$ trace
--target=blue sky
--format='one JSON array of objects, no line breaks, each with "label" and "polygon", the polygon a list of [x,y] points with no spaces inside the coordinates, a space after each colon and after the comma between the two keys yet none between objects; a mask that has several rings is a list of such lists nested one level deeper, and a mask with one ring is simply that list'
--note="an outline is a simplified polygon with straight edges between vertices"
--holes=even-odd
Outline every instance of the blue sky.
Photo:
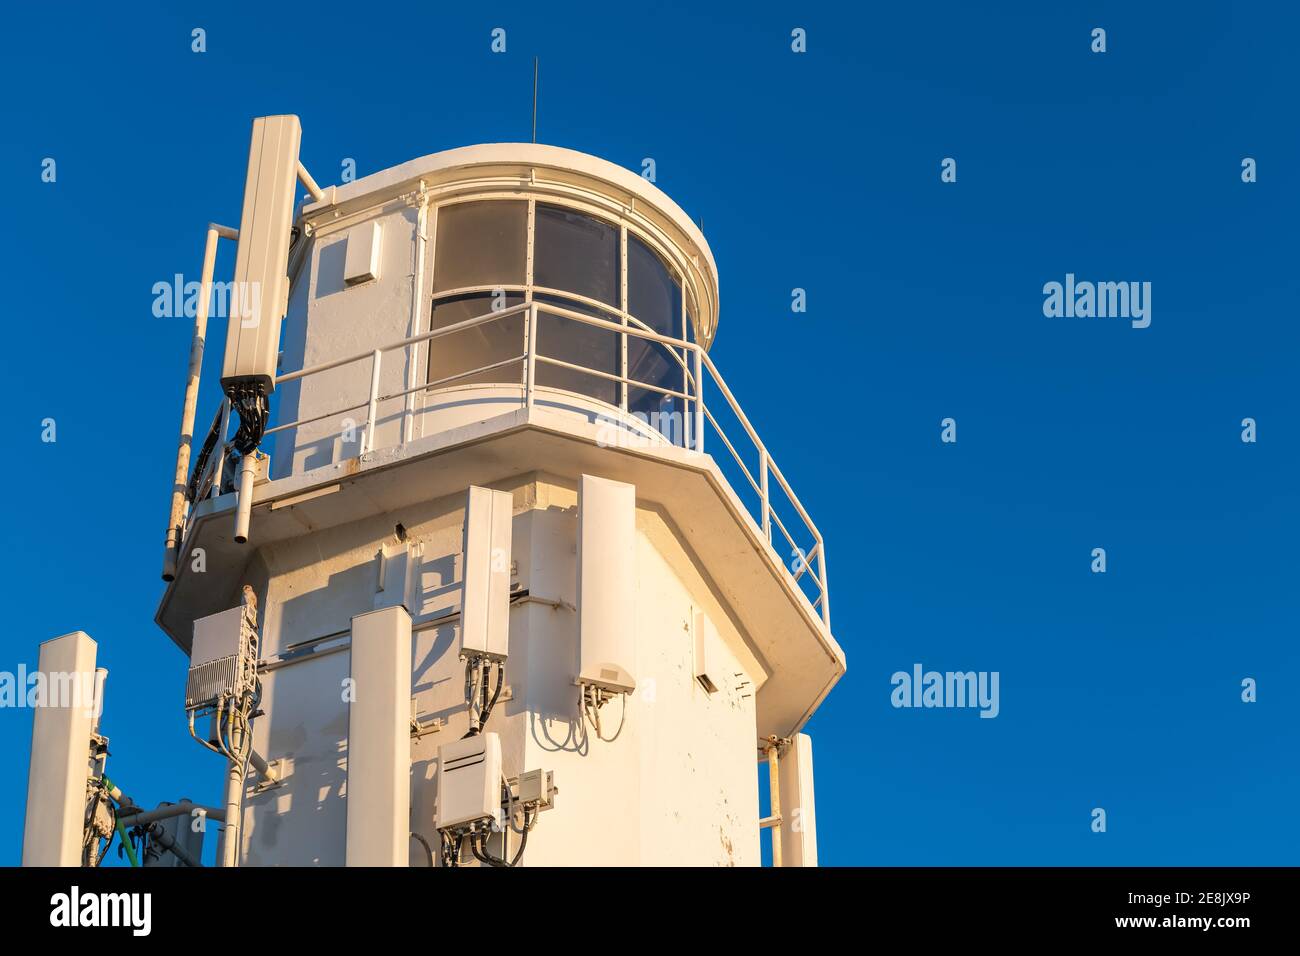
[{"label": "blue sky", "polygon": [[[1224,4],[785,4],[703,5],[395,5],[373,4],[174,4],[66,13],[26,4],[8,12],[0,48],[6,119],[0,127],[0,172],[6,185],[6,406],[11,424],[3,569],[10,596],[0,670],[34,665],[39,641],[79,628],[96,638],[109,676],[110,771],[139,801],[219,799],[221,770],[188,736],[181,717],[185,660],[152,623],[190,323],[151,315],[153,283],[198,274],[206,221],[238,222],[250,117],[288,111],[303,117],[303,159],[323,183],[351,156],[362,175],[447,147],[530,137],[532,56],[541,56],[539,140],[593,153],[636,171],[653,156],[659,185],[703,225],[720,267],[722,314],[713,356],[827,539],[834,625],[850,671],[813,720],[821,861],[831,864],[1296,864],[1300,844],[1296,625],[1297,399],[1296,161],[1294,13]],[[891,673],[924,668],[1000,672],[1000,713],[891,707]],[[1079,279],[1152,283],[1152,323],[1043,316],[1043,283]],[[0,710],[0,864],[18,862],[31,712]],[[507,29],[507,53],[489,52],[492,28]],[[791,53],[792,28],[807,29],[808,53]],[[207,53],[190,52],[192,28],[207,30]],[[1092,28],[1107,29],[1107,52],[1090,52]],[[940,443],[943,418],[957,420],[957,443]],[[1089,571],[1095,547],[1107,549],[1107,573]],[[1240,441],[1244,417],[1258,421],[1258,442]],[[1257,160],[1258,182],[1242,183],[1242,158]],[[807,289],[807,313],[791,313],[794,287]],[[957,182],[939,181],[944,157],[957,160]],[[215,376],[208,376],[201,419],[215,406]],[[1107,833],[1091,832],[1094,807],[1107,810]],[[57,160],[57,182],[41,182],[43,158]],[[1240,700],[1246,677],[1258,681],[1258,702]],[[58,441],[41,442],[41,420],[53,417]]]}]

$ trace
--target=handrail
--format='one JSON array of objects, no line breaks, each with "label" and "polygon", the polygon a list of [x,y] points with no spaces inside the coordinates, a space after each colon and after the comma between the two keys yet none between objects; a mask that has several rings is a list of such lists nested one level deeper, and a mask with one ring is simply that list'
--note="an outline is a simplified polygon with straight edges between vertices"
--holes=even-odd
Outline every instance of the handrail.
[{"label": "handrail", "polygon": [[526,311],[532,306],[526,302],[497,311],[491,312],[438,329],[432,330],[402,339],[392,343],[346,357],[333,360],[276,377],[277,386],[284,383],[343,366],[372,356],[376,352],[386,352],[457,332]]},{"label": "handrail", "polygon": [[[538,363],[571,370],[634,388],[642,388],[684,400],[688,426],[687,447],[703,454],[704,422],[710,424],[759,498],[760,512],[754,519],[763,538],[772,546],[773,523],[791,546],[799,567],[785,569],[796,586],[805,575],[814,583],[815,599],[809,598],[815,612],[819,611],[825,627],[830,628],[824,539],[703,346],[694,342],[572,310],[553,302],[532,300],[403,338],[382,346],[280,375],[275,380],[281,385],[368,359],[372,361],[366,397],[343,408],[268,428],[264,434],[274,434],[364,408],[368,411],[359,453],[373,451],[380,403],[522,362],[524,368],[523,399],[526,407],[533,407]],[[539,313],[667,346],[686,372],[682,392],[541,354],[536,346]],[[524,349],[521,354],[390,394],[380,394],[379,385],[384,354],[511,317],[527,314]],[[759,477],[755,476],[704,400],[703,374],[705,370],[755,448],[759,461]],[[769,486],[771,475],[813,539],[812,547],[804,552],[773,506]],[[223,434],[207,471],[224,458],[226,441]]]},{"label": "handrail", "polygon": [[[755,430],[709,356],[702,350],[700,354],[717,384],[727,399],[738,419],[745,428],[749,436],[758,448],[765,448]],[[768,465],[787,495],[790,501],[819,543],[821,536],[812,520],[791,488],[779,468],[768,455]]]}]

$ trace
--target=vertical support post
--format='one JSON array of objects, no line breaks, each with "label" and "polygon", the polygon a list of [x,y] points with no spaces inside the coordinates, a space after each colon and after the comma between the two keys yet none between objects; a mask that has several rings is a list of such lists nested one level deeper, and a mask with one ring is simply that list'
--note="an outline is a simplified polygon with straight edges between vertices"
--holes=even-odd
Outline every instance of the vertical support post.
[{"label": "vertical support post", "polygon": [[826,629],[830,629],[829,602],[829,595],[826,566],[825,549],[824,542],[819,535],[817,540],[818,546],[817,556],[818,566],[818,573],[821,590],[821,607],[823,623]]},{"label": "vertical support post", "polygon": [[[220,853],[220,866],[225,867],[238,867],[242,815],[242,801],[245,776],[242,762],[231,760],[228,763],[224,802],[225,819],[221,834]],[[245,742],[242,728],[237,721],[231,721],[230,742],[236,755],[243,753],[245,747],[251,747],[251,741]]]},{"label": "vertical support post", "polygon": [[531,408],[531,403],[527,403],[527,395],[531,390],[529,378],[529,358],[531,354],[530,341],[531,329],[534,323],[536,315],[535,311],[531,306],[534,301],[533,285],[534,279],[534,263],[536,220],[536,199],[529,199],[527,203],[527,225],[525,267],[525,294],[524,301],[531,305],[524,312],[523,344],[525,357],[521,374],[525,390],[525,398],[527,407]]},{"label": "vertical support post", "polygon": [[771,514],[768,482],[769,478],[769,462],[768,453],[765,447],[760,447],[760,464],[761,514],[762,531],[766,540],[771,544]]},{"label": "vertical support post", "polygon": [[536,366],[537,324],[538,311],[535,303],[530,306],[527,315],[528,323],[525,363],[525,405],[530,412],[534,406],[534,401]]},{"label": "vertical support post", "polygon": [[[427,323],[424,301],[425,272],[428,244],[428,217],[429,203],[423,179],[420,183],[420,199],[415,236],[416,246],[416,264],[412,287],[412,315],[409,335],[414,336],[422,333]],[[418,392],[415,390],[421,375],[427,375],[427,362],[421,363],[419,359],[423,350],[429,348],[429,341],[409,345],[407,353],[406,395],[404,400],[402,434],[402,443],[409,443],[413,440]]]},{"label": "vertical support post", "polygon": [[377,422],[377,408],[382,360],[382,351],[376,348],[372,353],[372,369],[367,410],[367,418],[360,449],[360,454],[365,454],[374,448],[374,434]]},{"label": "vertical support post", "polygon": [[704,419],[702,361],[702,345],[696,342],[694,350],[694,372],[696,383],[696,387],[693,442],[695,451],[704,453]]},{"label": "vertical support post", "polygon": [[[625,329],[629,326],[627,247],[627,229],[625,225],[620,228],[620,283],[621,323]],[[629,337],[626,330],[620,336],[620,410],[625,413],[628,411],[629,393],[628,376],[628,359]]]},{"label": "vertical support post", "polygon": [[[689,399],[683,401],[680,414],[681,418],[681,426],[684,448],[691,448],[691,433],[693,422],[690,413]],[[682,368],[682,392],[685,396],[690,394],[690,385],[691,371],[687,347],[683,347],[680,357]],[[680,320],[676,333],[684,342],[689,339],[687,327],[689,323],[686,312],[686,293],[684,285],[681,300],[681,309]],[[675,348],[668,347],[676,360],[678,356]]]},{"label": "vertical support post", "polygon": [[97,643],[79,630],[43,643],[40,647],[38,669],[44,677],[44,696],[34,710],[32,741],[22,853],[22,866],[81,866],[88,783],[91,772],[91,737],[102,692],[95,689]]},{"label": "vertical support post", "polygon": [[813,867],[818,866],[812,750],[811,737],[801,733],[791,739],[780,765],[779,780],[783,813],[789,824],[782,832],[782,865],[790,867]]},{"label": "vertical support post", "polygon": [[348,722],[346,828],[345,862],[347,866],[408,866],[410,835],[410,750],[412,631],[410,614],[404,606],[394,605],[352,617],[351,664],[351,699]]},{"label": "vertical support post", "polygon": [[174,580],[186,500],[185,494],[193,441],[193,433],[209,310],[218,239],[223,234],[233,234],[237,236],[237,232],[210,223],[208,226],[191,347],[188,376],[185,391],[169,521],[166,538],[162,578],[166,581]]},{"label": "vertical support post", "polygon": [[770,817],[774,821],[771,828],[772,856],[772,867],[783,867],[782,846],[783,830],[782,809],[780,797],[780,784],[779,747],[778,743],[774,738],[769,745],[767,752],[769,771]]}]

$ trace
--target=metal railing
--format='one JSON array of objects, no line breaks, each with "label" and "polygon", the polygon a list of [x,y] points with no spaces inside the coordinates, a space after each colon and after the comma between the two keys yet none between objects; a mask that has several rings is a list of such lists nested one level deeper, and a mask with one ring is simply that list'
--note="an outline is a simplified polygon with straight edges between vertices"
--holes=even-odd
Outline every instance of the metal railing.
[{"label": "metal railing", "polygon": [[[705,349],[697,343],[567,309],[555,303],[526,302],[398,340],[384,346],[277,376],[277,387],[369,359],[370,367],[369,389],[364,400],[328,412],[273,425],[264,432],[268,436],[363,409],[367,410],[358,454],[373,451],[380,403],[447,386],[516,364],[523,367],[523,405],[533,408],[540,390],[550,393],[555,390],[537,384],[538,365],[560,368],[621,385],[622,413],[626,413],[628,389],[642,389],[679,399],[685,404],[683,445],[693,452],[704,453],[708,432],[726,448],[734,465],[758,498],[750,514],[765,540],[782,556],[773,537],[774,526],[791,548],[787,572],[818,612],[827,630],[830,625],[824,540]],[[683,389],[675,389],[544,355],[538,344],[539,313],[665,346],[683,368]],[[396,392],[380,394],[380,383],[385,354],[517,316],[524,315],[525,327],[521,353]],[[223,471],[229,448],[230,405],[227,399],[219,409],[211,428],[219,437],[200,474],[188,486],[196,492],[185,508],[186,531],[193,502],[221,493]],[[716,418],[705,394],[716,390],[752,445],[753,470]],[[773,480],[804,529],[787,527],[772,493]]]}]

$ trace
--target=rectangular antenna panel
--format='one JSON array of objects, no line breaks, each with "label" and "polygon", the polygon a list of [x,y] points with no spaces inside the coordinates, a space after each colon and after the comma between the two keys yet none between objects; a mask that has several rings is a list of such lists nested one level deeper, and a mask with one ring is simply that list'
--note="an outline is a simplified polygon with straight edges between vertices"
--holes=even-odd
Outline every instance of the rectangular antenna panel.
[{"label": "rectangular antenna panel", "polygon": [[297,115],[258,117],[253,122],[250,151],[229,312],[226,346],[221,382],[224,388],[235,382],[251,381],[262,384],[268,394],[273,390],[278,356],[281,321],[287,310],[289,283],[287,276],[288,256],[294,212],[301,129]]},{"label": "rectangular antenna panel", "polygon": [[635,662],[636,486],[583,474],[579,490],[578,573],[578,605],[580,657],[579,682],[617,692],[630,692],[636,684],[629,671]]},{"label": "rectangular antenna panel", "polygon": [[97,703],[86,698],[95,683],[97,644],[83,632],[73,632],[40,645],[38,669],[45,676],[44,687],[52,697],[33,709],[33,730],[22,854],[22,866],[79,866],[82,861],[82,839],[87,799],[87,784],[91,770],[91,737]]},{"label": "rectangular antenna panel", "polygon": [[511,493],[470,486],[466,505],[463,546],[463,596],[460,651],[462,656],[482,655],[494,660],[505,660],[509,647],[509,596],[511,561],[513,499]]}]

